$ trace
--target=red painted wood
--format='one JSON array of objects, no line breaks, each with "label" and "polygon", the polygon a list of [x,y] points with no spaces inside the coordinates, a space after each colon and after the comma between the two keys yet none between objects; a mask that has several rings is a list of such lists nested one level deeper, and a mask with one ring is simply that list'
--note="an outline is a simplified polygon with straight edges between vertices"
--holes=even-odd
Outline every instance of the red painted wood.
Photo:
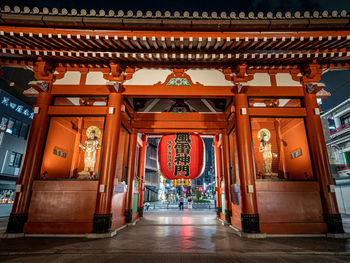
[{"label": "red painted wood", "polygon": [[325,233],[327,232],[326,225],[325,223],[260,223],[260,229],[262,233],[275,234],[320,234]]},{"label": "red painted wood", "polygon": [[310,146],[313,158],[315,171],[318,181],[320,185],[320,189],[323,207],[323,212],[326,214],[339,214],[338,206],[337,204],[335,192],[330,192],[329,186],[335,184],[331,174],[326,146],[320,116],[315,114],[315,109],[319,109],[316,98],[316,94],[308,94],[305,90],[304,101],[305,105],[307,114],[306,119],[307,128],[310,142]]},{"label": "red painted wood", "polygon": [[52,99],[52,95],[47,93],[40,93],[37,102],[36,107],[39,107],[39,113],[34,115],[31,129],[28,140],[28,145],[26,151],[20,176],[17,180],[16,184],[19,184],[23,186],[22,191],[16,194],[14,204],[12,210],[12,214],[27,214],[30,202],[30,198],[33,181],[38,172],[40,164],[42,152],[48,124],[48,108],[51,103]]},{"label": "red painted wood", "polygon": [[220,193],[221,184],[222,170],[221,163],[222,165],[221,158],[221,151],[218,145],[219,144],[218,140],[218,136],[217,134],[214,138],[214,142],[215,158],[215,164],[216,182],[216,206],[219,207],[220,207],[220,197],[221,191]]},{"label": "red painted wood", "polygon": [[230,155],[229,150],[230,152],[229,145],[228,136],[226,132],[222,134],[222,141],[223,161],[223,174],[224,178],[225,196],[225,211],[232,210],[231,193],[231,180],[230,161]]},{"label": "red painted wood", "polygon": [[135,167],[137,140],[137,132],[133,131],[130,137],[129,155],[128,168],[127,186],[128,186],[127,190],[126,203],[126,210],[132,210],[133,206],[133,183],[135,172]]},{"label": "red painted wood", "polygon": [[47,180],[43,181],[34,181],[32,196],[28,214],[28,220],[25,226],[25,232],[30,233],[50,233],[54,234],[69,233],[84,233],[91,232],[94,212],[95,211],[98,182],[96,181],[66,181]]},{"label": "red painted wood", "polygon": [[112,204],[112,229],[115,229],[125,224],[125,217],[124,215],[125,211],[125,207],[126,193],[119,193],[113,195]]},{"label": "red painted wood", "polygon": [[276,182],[264,182],[258,181],[256,185],[261,231],[267,233],[282,233],[286,234],[313,233],[322,233],[326,231],[323,219],[323,212],[318,183],[316,182]]},{"label": "red painted wood", "polygon": [[46,222],[42,223],[34,222],[26,222],[24,228],[24,232],[30,234],[84,234],[89,233],[92,231],[92,227],[93,223],[92,222],[88,223],[81,223],[83,222],[75,223],[54,223]]},{"label": "red painted wood", "polygon": [[101,154],[101,164],[100,168],[99,185],[104,185],[104,191],[98,192],[97,197],[96,209],[95,214],[110,214],[112,209],[113,186],[114,182],[116,166],[116,162],[119,139],[121,120],[121,107],[123,98],[121,94],[117,93],[111,93],[109,97],[108,107],[114,107],[114,114],[107,114],[106,117],[105,128],[103,140],[103,148]]},{"label": "red painted wood", "polygon": [[[258,214],[257,200],[256,195],[254,172],[254,168],[252,152],[252,147],[250,126],[249,115],[242,114],[242,110],[243,108],[247,109],[248,107],[247,94],[236,94],[234,98],[235,106],[236,110],[235,114],[236,118],[236,126],[237,144],[239,159],[239,172],[241,188],[241,203],[242,213],[247,214]],[[248,193],[248,185],[253,185],[253,193]]]}]

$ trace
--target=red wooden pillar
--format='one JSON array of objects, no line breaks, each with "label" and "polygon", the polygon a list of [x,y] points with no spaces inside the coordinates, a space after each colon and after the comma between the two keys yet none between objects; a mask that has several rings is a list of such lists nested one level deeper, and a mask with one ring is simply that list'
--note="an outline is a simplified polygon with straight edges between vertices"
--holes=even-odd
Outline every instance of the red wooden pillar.
[{"label": "red wooden pillar", "polygon": [[142,147],[140,151],[139,166],[139,197],[138,208],[139,216],[142,217],[143,217],[143,196],[144,186],[143,186],[145,171],[145,165],[147,149],[147,136],[144,134],[143,133],[142,140]]},{"label": "red wooden pillar", "polygon": [[34,109],[39,111],[34,116],[28,141],[22,168],[20,176],[17,180],[16,195],[11,214],[8,222],[7,231],[9,233],[22,233],[24,224],[26,222],[31,196],[32,185],[34,180],[38,173],[45,139],[47,130],[49,116],[48,113],[48,108],[52,101],[52,95],[49,93],[40,92]]},{"label": "red wooden pillar", "polygon": [[235,94],[234,100],[236,112],[235,111],[236,121],[236,129],[239,163],[241,191],[241,205],[242,211],[241,215],[242,231],[248,233],[259,233],[260,231],[258,210],[257,206],[254,167],[252,151],[252,146],[250,126],[248,111],[248,103],[246,94]]},{"label": "red wooden pillar", "polygon": [[281,128],[280,119],[276,119],[274,122],[274,126],[276,131],[276,139],[278,150],[278,155],[279,171],[282,171],[283,173],[283,178],[287,179],[286,168],[285,154],[283,153],[285,152],[283,148],[284,147],[283,144],[281,132]]},{"label": "red wooden pillar", "polygon": [[222,210],[221,203],[221,190],[220,192],[221,186],[221,162],[221,152],[218,144],[219,144],[218,136],[217,134],[214,138],[215,159],[216,181],[216,201],[217,217],[220,218],[220,214]]},{"label": "red wooden pillar", "polygon": [[112,208],[113,186],[115,174],[117,154],[121,121],[121,107],[123,99],[121,93],[111,93],[109,96],[108,106],[110,111],[113,112],[106,115],[104,135],[103,138],[103,147],[101,155],[101,161],[98,192],[93,224],[93,233],[105,233],[111,231],[112,219]]},{"label": "red wooden pillar", "polygon": [[222,135],[222,141],[223,161],[223,174],[224,178],[225,194],[225,221],[230,224],[231,224],[232,209],[231,200],[231,182],[230,163],[229,144],[228,135],[225,131]]},{"label": "red wooden pillar", "polygon": [[310,94],[305,91],[304,98],[304,102],[307,114],[306,117],[308,135],[310,142],[310,146],[313,158],[314,166],[318,182],[319,181],[321,198],[323,207],[324,217],[327,227],[329,233],[344,233],[341,217],[339,213],[334,187],[334,180],[331,175],[326,146],[320,117],[319,113],[320,113],[316,98],[316,94]]},{"label": "red wooden pillar", "polygon": [[132,218],[133,198],[133,183],[135,171],[136,150],[137,146],[137,134],[138,133],[133,130],[131,135],[130,137],[129,158],[128,165],[127,186],[128,184],[127,191],[126,204],[125,211],[126,223],[128,223],[132,222]]}]

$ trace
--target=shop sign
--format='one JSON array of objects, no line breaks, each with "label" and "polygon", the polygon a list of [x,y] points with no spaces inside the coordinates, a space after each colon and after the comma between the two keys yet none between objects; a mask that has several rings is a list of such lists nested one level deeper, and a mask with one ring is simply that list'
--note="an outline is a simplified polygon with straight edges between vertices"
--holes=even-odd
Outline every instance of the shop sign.
[{"label": "shop sign", "polygon": [[14,101],[10,101],[10,99],[11,98],[3,96],[1,100],[1,104],[7,107],[8,107],[13,110],[28,117],[28,118],[33,119],[33,114],[32,110],[29,109],[24,107],[25,106],[12,102]]}]

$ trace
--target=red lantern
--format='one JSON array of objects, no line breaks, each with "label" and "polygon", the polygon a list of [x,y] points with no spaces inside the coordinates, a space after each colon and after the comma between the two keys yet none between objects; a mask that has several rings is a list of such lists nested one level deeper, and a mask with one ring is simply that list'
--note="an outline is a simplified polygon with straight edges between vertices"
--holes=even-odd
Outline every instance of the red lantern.
[{"label": "red lantern", "polygon": [[164,177],[171,180],[186,179],[194,179],[200,176],[202,172],[204,165],[204,145],[203,141],[200,136],[196,134],[184,133],[176,133],[178,134],[168,135],[162,136],[158,146],[158,160],[160,167],[160,169]]}]

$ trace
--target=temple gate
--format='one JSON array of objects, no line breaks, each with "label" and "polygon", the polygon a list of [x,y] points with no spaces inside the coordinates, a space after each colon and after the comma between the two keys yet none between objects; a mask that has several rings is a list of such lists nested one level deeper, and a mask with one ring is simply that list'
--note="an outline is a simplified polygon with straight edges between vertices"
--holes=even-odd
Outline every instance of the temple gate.
[{"label": "temple gate", "polygon": [[320,109],[317,103],[317,94],[325,87],[319,82],[323,71],[348,68],[350,34],[345,27],[349,17],[343,13],[333,17],[267,17],[241,18],[221,16],[206,17],[129,15],[82,16],[68,14],[77,20],[64,19],[65,14],[35,13],[30,15],[6,8],[1,13],[0,37],[2,66],[31,67],[35,73],[36,80],[28,84],[32,87],[24,92],[29,96],[38,96],[34,117],[22,170],[17,183],[17,194],[7,229],[8,233],[55,234],[111,233],[115,229],[143,216],[143,185],[147,136],[186,132],[213,136],[216,156],[217,216],[245,233],[294,234],[342,233],[343,229],[335,197],[334,183],[330,172],[320,118]]}]

